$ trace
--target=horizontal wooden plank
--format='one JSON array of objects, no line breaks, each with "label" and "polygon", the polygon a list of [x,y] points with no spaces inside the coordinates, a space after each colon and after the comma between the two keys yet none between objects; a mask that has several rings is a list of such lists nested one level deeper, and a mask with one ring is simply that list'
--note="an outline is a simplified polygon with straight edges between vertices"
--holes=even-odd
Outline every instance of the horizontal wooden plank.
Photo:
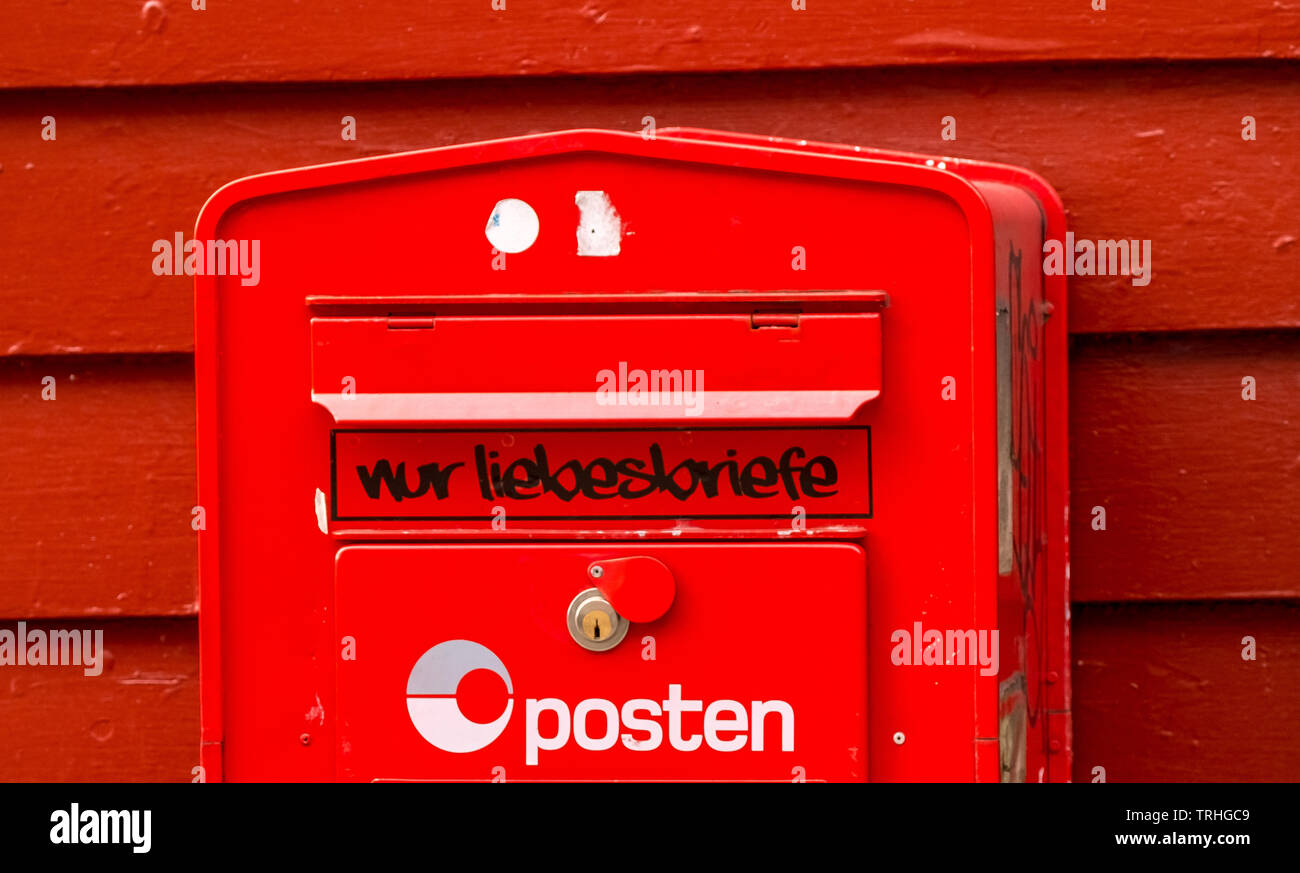
[{"label": "horizontal wooden plank", "polygon": [[[1291,157],[1300,135],[1300,81],[1286,65],[1218,65],[1192,68],[1027,67],[568,80],[475,81],[436,85],[360,85],[305,89],[0,92],[0,141],[7,144],[0,173],[0,232],[11,255],[0,260],[0,354],[187,351],[192,348],[191,280],[152,274],[153,242],[191,231],[198,210],[210,193],[229,179],[274,169],[584,125],[638,130],[648,114],[661,126],[691,125],[1007,161],[1037,170],[1059,188],[1080,239],[1152,239],[1153,280],[1143,288],[1118,278],[1074,278],[1070,322],[1076,332],[1300,325],[1300,299],[1293,280],[1300,264],[1300,166]],[[1241,118],[1256,116],[1259,141],[1241,140]],[[357,118],[357,141],[341,140],[341,117]],[[957,141],[940,140],[943,117],[957,119]],[[57,140],[41,140],[41,118],[55,116]]]},{"label": "horizontal wooden plank", "polygon": [[[1263,782],[1300,780],[1300,744],[1296,743],[1294,726],[1300,718],[1300,605],[1263,602],[1239,604],[1080,606],[1073,610],[1074,781],[1093,782],[1103,775],[1106,782]],[[1243,660],[1245,636],[1255,639],[1254,660]]]},{"label": "horizontal wooden plank", "polygon": [[[1074,339],[1070,385],[1071,477],[1071,597],[1076,601],[1300,597],[1300,334],[1277,333]],[[1243,400],[1245,378],[1254,379],[1256,400]],[[1095,506],[1105,510],[1105,530],[1094,529]]]},{"label": "horizontal wooden plank", "polygon": [[1173,0],[1153,6],[1118,2],[1099,12],[1088,2],[1045,4],[1030,0],[975,5],[966,0],[863,0],[754,3],[749,0],[627,0],[593,3],[546,0],[458,3],[377,2],[322,10],[289,0],[236,3],[212,2],[197,11],[189,0],[102,0],[74,16],[39,3],[12,5],[0,43],[0,87],[397,79],[645,71],[702,71],[1016,61],[1297,57],[1300,52],[1300,8],[1267,0],[1237,0],[1228,16],[1212,4]]},{"label": "horizontal wooden plank", "polygon": [[[0,781],[81,782],[126,781],[190,782],[198,762],[199,737],[197,628],[195,620],[136,619],[53,623],[28,622],[26,630],[85,630],[102,631],[103,669],[99,675],[86,675],[84,666],[5,666],[0,691]],[[16,622],[0,621],[0,628],[16,629]]]},{"label": "horizontal wooden plank", "polygon": [[[1074,610],[1075,781],[1093,781],[1095,767],[1104,767],[1106,781],[1293,781],[1300,777],[1300,754],[1287,727],[1300,717],[1300,607],[1292,604],[1250,603],[1244,604],[1081,606]],[[108,658],[101,676],[88,676],[75,667],[5,667],[9,680],[0,687],[0,781],[188,781],[196,762],[198,729],[197,650],[193,620],[129,620],[28,625],[42,629],[103,629]],[[1241,639],[1255,637],[1256,660],[1243,660]]]},{"label": "horizontal wooden plank", "polygon": [[[1071,366],[1072,596],[1076,602],[1300,597],[1300,491],[1295,480],[1300,469],[1300,343],[1292,332],[1075,337]],[[0,362],[0,577],[0,616],[187,615],[195,610],[195,547],[190,521],[195,492],[192,371],[188,356],[10,359]],[[43,377],[56,377],[56,400],[40,400]],[[1242,400],[1242,378],[1255,378],[1257,400]],[[1093,529],[1094,506],[1105,509],[1105,530]]]},{"label": "horizontal wooden plank", "polygon": [[[1104,767],[1106,781],[1293,781],[1300,778],[1300,755],[1289,728],[1300,716],[1300,607],[1293,604],[1249,603],[1188,605],[1080,605],[1074,611],[1074,680],[1075,781],[1093,781],[1095,767]],[[198,716],[196,627],[192,619],[127,620],[29,623],[29,628],[104,630],[104,646],[110,654],[101,676],[87,676],[76,667],[5,667],[7,680],[0,688],[0,781],[188,781],[197,762]],[[1241,660],[1244,636],[1256,638],[1256,660]]]},{"label": "horizontal wooden plank", "polygon": [[[187,356],[161,356],[144,359],[109,360],[79,357],[0,360],[0,581],[0,617],[23,618],[59,616],[192,615],[196,610],[196,535],[190,526],[196,497],[192,361]],[[53,399],[42,399],[52,378]]]}]

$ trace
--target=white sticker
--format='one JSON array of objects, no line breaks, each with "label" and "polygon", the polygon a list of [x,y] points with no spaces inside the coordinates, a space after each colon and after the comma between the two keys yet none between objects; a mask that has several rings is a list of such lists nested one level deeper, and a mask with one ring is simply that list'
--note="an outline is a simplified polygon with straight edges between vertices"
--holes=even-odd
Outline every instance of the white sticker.
[{"label": "white sticker", "polygon": [[322,533],[328,533],[328,517],[327,500],[326,496],[322,490],[318,488],[315,493],[315,510],[318,526]]},{"label": "white sticker", "polygon": [[522,252],[532,246],[538,236],[540,227],[538,215],[527,202],[513,198],[499,200],[494,207],[486,225],[485,233],[488,240],[498,251],[510,254]]},{"label": "white sticker", "polygon": [[603,257],[620,255],[622,220],[605,191],[576,191],[575,202],[580,211],[580,219],[576,234],[578,256],[592,256]]}]

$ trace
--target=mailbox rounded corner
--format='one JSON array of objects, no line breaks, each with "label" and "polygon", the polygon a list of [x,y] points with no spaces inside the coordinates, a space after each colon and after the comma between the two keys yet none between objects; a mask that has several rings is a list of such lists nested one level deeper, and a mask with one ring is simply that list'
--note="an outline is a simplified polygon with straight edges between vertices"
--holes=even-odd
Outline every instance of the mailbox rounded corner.
[{"label": "mailbox rounded corner", "polygon": [[336,572],[346,563],[350,563],[353,559],[353,555],[364,553],[368,547],[363,544],[347,544],[337,548],[334,558],[334,565]]},{"label": "mailbox rounded corner", "polygon": [[[195,230],[195,240],[215,240],[220,222],[236,205],[273,192],[281,183],[283,172],[275,172],[242,177],[225,183],[211,194],[200,209],[196,219]],[[201,278],[201,274],[196,275],[196,279]]]}]

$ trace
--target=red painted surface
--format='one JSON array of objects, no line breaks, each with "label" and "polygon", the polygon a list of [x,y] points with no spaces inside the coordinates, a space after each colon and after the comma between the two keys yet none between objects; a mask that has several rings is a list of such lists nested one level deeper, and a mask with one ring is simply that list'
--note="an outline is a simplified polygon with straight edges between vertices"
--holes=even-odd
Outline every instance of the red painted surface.
[{"label": "red painted surface", "polygon": [[[199,239],[259,239],[262,283],[254,292],[238,276],[197,277],[200,504],[210,509],[201,535],[204,766],[230,779],[428,778],[491,772],[484,760],[404,755],[409,773],[374,750],[380,727],[401,737],[414,733],[406,718],[372,723],[364,737],[348,735],[344,712],[399,713],[400,701],[358,707],[334,679],[348,669],[333,655],[341,635],[352,636],[342,607],[333,610],[335,551],[361,538],[455,540],[490,533],[496,543],[525,538],[612,540],[580,563],[642,551],[674,566],[684,560],[683,584],[702,585],[692,540],[723,539],[741,557],[798,545],[861,539],[867,556],[866,574],[826,582],[839,592],[823,608],[860,615],[842,593],[866,587],[866,770],[857,748],[803,765],[836,778],[998,780],[999,707],[1019,710],[1029,779],[1063,779],[1068,774],[1069,728],[1058,728],[1061,746],[1049,752],[1052,722],[1069,720],[1064,618],[1064,318],[1045,335],[1045,292],[1064,317],[1063,284],[1046,290],[1035,253],[1063,219],[1043,183],[1009,168],[955,166],[950,173],[911,155],[906,161],[582,130],[253,177],[222,188],[199,220]],[[329,524],[305,511],[314,492],[337,507],[343,483],[374,469],[376,452],[404,457],[411,449],[359,432],[340,469],[337,424],[438,434],[492,427],[507,434],[483,447],[508,448],[556,440],[549,457],[591,456],[636,441],[635,425],[662,425],[667,411],[598,403],[595,374],[624,356],[692,368],[697,358],[710,375],[698,426],[677,408],[676,434],[661,435],[696,452],[733,445],[743,458],[803,439],[801,429],[871,428],[872,439],[828,447],[827,464],[871,465],[868,477],[890,511],[821,519],[815,494],[796,495],[811,522],[789,535],[753,521],[793,514],[790,496],[721,494],[706,506],[645,509],[675,521],[625,524],[639,508],[622,495],[603,509],[578,504],[567,530],[551,530],[555,502],[523,502],[535,495],[456,493],[454,517],[411,516],[397,523],[379,491],[343,501],[375,508]],[[473,551],[495,580],[504,628],[482,625],[443,594],[418,592],[430,571],[462,577],[465,549],[378,550],[415,566],[374,571],[356,645],[373,647],[384,617],[418,653],[488,627],[493,642],[475,639],[518,663],[530,650],[529,640],[564,637],[559,611],[545,609],[591,583],[584,574],[530,589],[552,571],[514,571],[518,549]],[[901,666],[894,661],[899,629],[1001,631],[1003,663]],[[1019,512],[1001,570],[997,537],[998,469],[994,300],[1008,309],[1009,487],[1019,490]],[[736,639],[752,636],[761,647],[796,641],[785,657],[807,675],[830,668],[787,624],[797,596],[763,597],[741,617]],[[616,258],[575,256],[573,191],[604,190],[624,220],[621,252]],[[502,272],[481,227],[505,192],[537,208],[543,231],[528,251],[510,255]],[[632,314],[512,312],[532,290],[552,299],[562,289],[602,295]],[[459,304],[479,313],[444,315],[440,307],[379,317],[399,289],[406,300],[484,289]],[[686,661],[710,683],[744,659],[731,646],[704,647]],[[751,315],[712,312],[715,289],[756,289],[779,303],[762,303]],[[843,298],[842,311],[802,313],[825,289],[885,290],[891,305],[879,313],[879,297]],[[662,620],[671,640],[691,637],[703,614],[675,612]],[[777,778],[768,759],[744,759],[713,774]],[[366,690],[394,687],[397,654],[368,676]],[[406,624],[409,608],[445,616],[439,634]],[[374,251],[427,251],[441,269],[426,270],[426,258],[373,257]],[[591,776],[586,759],[538,777]],[[581,431],[556,439],[545,419],[562,419]],[[817,736],[828,713],[809,705],[807,730]],[[543,664],[568,652],[537,643],[530,648]],[[312,317],[317,300],[353,316]],[[634,314],[667,303],[690,314]],[[735,432],[725,444],[708,432],[724,425]],[[1049,429],[1048,390],[1061,400]],[[604,439],[600,431],[616,422],[625,432]],[[681,295],[707,290],[701,302],[683,303]],[[606,771],[611,777],[644,775],[639,769]]]},{"label": "red painted surface", "polygon": [[[1300,420],[1300,365],[1289,332],[1139,338],[1107,337],[1074,340],[1071,365],[1072,591],[1075,600],[1126,602],[1300,597],[1293,568],[1299,560],[1293,422]],[[3,508],[4,613],[12,617],[108,615],[193,615],[197,603],[194,530],[193,390],[190,360],[179,356],[156,359],[12,359],[0,364],[4,453],[0,460],[0,504]],[[1252,374],[1261,384],[1257,402],[1241,401],[1241,379]],[[1093,506],[1105,506],[1112,522],[1104,533],[1091,528]],[[39,400],[45,375],[56,376],[57,402]],[[1228,463],[1227,445],[1240,452],[1241,464]],[[1206,427],[1206,404],[1211,402],[1215,427]],[[1157,447],[1158,464],[1144,448]]]},{"label": "red painted surface", "polygon": [[[1267,600],[1300,598],[1300,489],[1296,489],[1300,466],[1300,345],[1294,332],[1075,339],[1071,396],[1072,470],[1079,470],[1072,494],[1072,596],[1088,602]],[[1243,400],[1243,379],[1255,379],[1255,400]],[[1096,506],[1106,510],[1105,530],[1095,527]]]},{"label": "red painted surface", "polygon": [[[616,398],[619,381],[626,401],[629,369],[662,367],[708,373],[707,392],[689,414],[705,423],[743,418],[759,404],[766,419],[839,421],[879,395],[881,378],[881,315],[875,311],[805,312],[792,306],[789,297],[766,293],[740,312],[733,298],[724,312],[705,302],[682,305],[672,315],[636,309],[633,303],[568,302],[558,293],[546,312],[524,315],[496,300],[485,300],[476,314],[449,313],[444,306],[425,307],[439,316],[416,329],[393,329],[404,322],[388,316],[314,318],[311,323],[312,391],[340,423],[395,421],[410,424],[430,421],[427,395],[440,395],[436,421],[466,423],[497,419],[499,406],[509,405],[513,419],[543,426],[549,422],[679,419],[687,414],[680,395],[674,404],[602,403],[602,396]],[[535,278],[551,272],[569,278],[556,264],[534,264],[531,256],[523,270]],[[608,369],[614,380],[609,395],[598,395],[596,375]],[[786,314],[790,323],[759,326],[764,316]],[[621,211],[645,206],[623,190]],[[359,387],[355,394],[337,395],[346,378]],[[538,345],[546,349],[546,367],[537,366]],[[465,351],[494,347],[490,359]],[[493,404],[482,403],[482,394],[493,395]],[[790,258],[789,250],[779,250],[781,262]],[[447,252],[461,241],[446,240]],[[583,314],[563,314],[578,307]]]},{"label": "red painted surface", "polygon": [[1185,0],[1173,0],[1151,7],[1113,2],[1106,11],[1094,11],[1089,3],[1045,4],[1031,0],[1009,0],[973,9],[968,0],[809,2],[800,11],[788,0],[761,4],[740,0],[713,0],[703,9],[696,0],[630,0],[579,4],[557,0],[512,0],[499,12],[488,2],[415,4],[393,0],[307,12],[294,0],[207,4],[201,12],[174,0],[106,0],[78,15],[53,14],[35,3],[11,8],[0,48],[0,87],[135,85],[240,81],[321,81],[620,72],[779,69],[818,67],[1122,59],[1295,58],[1300,40],[1300,13],[1290,6],[1261,0],[1238,1],[1227,16],[1217,7]]},{"label": "red painted surface", "polygon": [[0,359],[0,574],[0,618],[194,616],[197,603],[193,508],[195,503],[192,362],[187,355],[126,358],[64,357]]},{"label": "red painted surface", "polygon": [[[510,781],[590,779],[790,781],[800,770],[809,781],[864,781],[869,770],[866,555],[856,546],[840,543],[499,545],[359,546],[340,550],[334,577],[336,628],[358,640],[358,660],[339,664],[334,730],[338,748],[321,750],[339,779],[486,780],[503,774]],[[625,641],[607,652],[590,653],[572,642],[562,620],[572,599],[592,584],[586,570],[591,561],[631,555],[658,559],[671,568],[681,591],[671,610],[657,621],[634,622]],[[486,721],[506,716],[500,728],[452,727],[448,708],[460,708],[456,686],[419,679],[414,667],[428,649],[446,640],[472,640],[499,657],[513,684],[513,712],[499,705]],[[231,743],[224,775],[232,780],[265,778],[268,772],[300,770],[304,753],[290,744],[266,743],[254,758]],[[795,577],[812,577],[817,582],[801,586],[800,619],[774,614]],[[724,703],[734,730],[710,731],[705,717],[717,700]],[[672,686],[683,699],[700,701],[699,709],[671,714]],[[927,730],[943,735],[948,727],[932,722],[917,730],[911,742],[928,746]],[[376,578],[394,580],[392,599],[373,596]],[[253,713],[248,706],[232,705],[227,713],[235,726]],[[499,580],[489,609],[480,580],[486,576]],[[969,744],[944,743],[955,759],[969,758]],[[421,582],[432,575],[444,581],[437,587]],[[452,753],[459,743],[482,746]],[[970,767],[961,760],[936,766]],[[653,644],[653,661],[642,656]]]},{"label": "red painted surface", "polygon": [[[292,166],[562,128],[692,125],[1002,161],[1034,169],[1059,189],[1080,237],[1153,239],[1156,279],[1142,290],[1114,278],[1070,278],[1070,328],[1077,333],[1071,360],[1072,589],[1075,595],[1077,779],[1088,781],[1099,762],[1113,779],[1297,779],[1288,679],[1300,675],[1294,635],[1300,532],[1294,423],[1300,415],[1300,364],[1294,360],[1300,197],[1293,157],[1300,86],[1286,58],[1296,44],[1294,12],[1262,2],[1223,15],[1184,4],[1147,10],[986,6],[828,7],[795,22],[776,7],[705,18],[695,4],[622,5],[585,17],[573,6],[524,27],[482,27],[478,13],[454,6],[402,7],[374,18],[298,16],[272,5],[260,21],[224,3],[198,14],[168,0],[161,4],[106,3],[77,16],[36,4],[8,11],[0,91],[0,356],[0,610],[9,620],[88,617],[132,645],[141,678],[189,677],[173,684],[8,673],[0,704],[7,712],[0,779],[190,779],[198,726],[194,620],[171,622],[164,642],[151,615],[195,615],[195,564],[191,279],[151,275],[152,242],[189,230],[207,194],[229,179]],[[145,82],[300,81],[252,89],[131,87]],[[659,68],[665,75],[552,78],[514,74]],[[1257,635],[1263,663],[1240,660],[1240,638]],[[339,139],[341,116],[358,118],[358,140]],[[509,80],[417,81],[428,75],[482,75]],[[1259,379],[1258,400],[1240,400],[1242,375]],[[40,400],[43,376],[57,377],[58,401]],[[743,75],[670,75],[673,70],[753,70]],[[40,139],[43,116],[58,117],[58,140]],[[1258,141],[1241,140],[1242,116],[1258,119]],[[939,139],[943,116],[957,119],[957,141]],[[1108,530],[1091,529],[1092,507],[1108,508]],[[367,78],[408,78],[408,84],[340,84]],[[1130,64],[1144,57],[1171,57],[1173,64]],[[511,10],[516,25],[539,6]]]},{"label": "red painted surface", "polygon": [[[1075,781],[1138,781],[1235,782],[1294,781],[1300,770],[1300,752],[1292,729],[1300,715],[1300,611],[1296,602],[1256,601],[1252,602],[1132,605],[1080,605],[1074,609],[1076,748]],[[1253,660],[1245,658],[1247,636],[1256,643]]]},{"label": "red painted surface", "polygon": [[[104,671],[89,677],[81,666],[5,666],[3,691],[0,695],[0,780],[35,782],[163,781],[186,782],[197,779],[194,742],[199,732],[197,630],[193,619],[149,619],[105,620],[101,617],[87,616],[73,620],[53,621],[28,620],[30,627],[46,630],[103,630]],[[13,631],[14,624],[6,620],[2,625]]]},{"label": "red painted surface", "polygon": [[[230,179],[292,167],[543,131],[593,126],[638,131],[649,113],[660,127],[690,125],[1002,162],[1027,168],[1050,180],[1068,208],[1071,229],[1083,239],[1152,239],[1155,279],[1142,289],[1115,277],[1072,277],[1070,330],[1088,333],[1300,326],[1300,301],[1289,278],[1300,271],[1300,167],[1289,156],[1300,135],[1300,83],[1286,64],[1182,66],[981,67],[745,75],[513,81],[508,89],[496,82],[201,91],[201,99],[171,89],[9,92],[0,101],[1,226],[18,257],[0,259],[0,354],[18,355],[192,351],[192,279],[151,273],[154,241],[189,233],[207,195]],[[49,113],[59,119],[59,140],[41,141],[39,120]],[[1247,143],[1239,136],[1246,113],[1258,120],[1259,140]],[[357,118],[358,141],[340,139],[340,118]],[[940,139],[943,117],[956,118],[957,141]],[[73,288],[77,305],[64,305]]]},{"label": "red painted surface", "polygon": [[619,614],[633,622],[652,622],[662,617],[676,600],[676,582],[672,572],[664,562],[648,557],[633,556],[624,558],[593,561],[587,568],[587,576],[593,579],[595,586]]}]

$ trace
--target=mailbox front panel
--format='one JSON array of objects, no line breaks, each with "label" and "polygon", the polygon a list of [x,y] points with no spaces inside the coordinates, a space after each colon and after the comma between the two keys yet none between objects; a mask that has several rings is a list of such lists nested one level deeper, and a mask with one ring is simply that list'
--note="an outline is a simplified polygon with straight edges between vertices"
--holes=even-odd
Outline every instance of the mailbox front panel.
[{"label": "mailbox front panel", "polygon": [[[256,240],[260,257],[257,285],[236,274],[196,276],[199,466],[203,762],[210,780],[325,780],[504,779],[1066,779],[1068,766],[1068,664],[1065,628],[1064,293],[1035,274],[1034,251],[1063,218],[1027,174],[986,164],[960,172],[916,157],[719,139],[572,131],[309,168],[237,181],[215,194],[199,219],[198,240]],[[795,724],[792,750],[648,748],[650,733],[601,724],[606,702],[667,701],[676,685],[685,700],[736,702],[752,723],[756,702],[785,701]],[[565,615],[586,562],[650,556],[672,571],[681,600],[607,652],[591,653],[565,635]],[[573,742],[528,760],[528,700],[584,707],[596,751]],[[475,725],[499,719],[501,672],[509,676],[513,710],[490,745],[448,752],[430,740],[462,700]],[[973,639],[1002,630],[1000,665],[957,661],[925,644],[927,632]],[[463,690],[430,650],[453,642],[454,663],[487,651],[500,672],[476,670]],[[521,235],[500,235],[520,202],[533,214]],[[637,386],[646,373],[659,390],[651,403]]]},{"label": "mailbox front panel", "polygon": [[[355,658],[343,662],[338,673],[338,778],[349,780],[703,780],[864,780],[866,776],[866,567],[860,547],[842,544],[610,545],[463,546],[352,546],[339,551],[336,572],[336,627],[359,642]],[[565,625],[566,608],[591,583],[586,571],[593,561],[632,555],[655,557],[676,579],[676,596],[667,614],[653,623],[632,623],[625,642],[604,653],[576,646]]]}]

